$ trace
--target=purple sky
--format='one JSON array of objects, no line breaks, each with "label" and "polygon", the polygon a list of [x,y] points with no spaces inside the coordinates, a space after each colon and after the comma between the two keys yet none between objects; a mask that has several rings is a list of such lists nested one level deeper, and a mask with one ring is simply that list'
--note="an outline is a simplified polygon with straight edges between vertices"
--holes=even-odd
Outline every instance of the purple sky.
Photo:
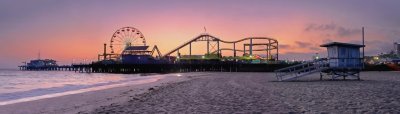
[{"label": "purple sky", "polygon": [[[366,55],[375,55],[382,52],[389,52],[394,41],[400,42],[400,1],[396,0],[288,0],[199,0],[195,1],[185,0],[142,0],[138,1],[130,0],[38,0],[1,0],[0,5],[0,68],[16,68],[21,62],[36,58],[39,50],[41,51],[43,58],[52,58],[57,60],[62,64],[69,64],[73,59],[77,60],[88,59],[92,60],[97,58],[97,54],[101,53],[102,43],[108,43],[113,32],[119,28],[126,26],[132,26],[139,29],[145,36],[149,45],[156,45],[160,48],[162,53],[166,52],[186,41],[203,32],[203,27],[206,26],[209,33],[227,40],[235,40],[251,36],[263,36],[277,38],[281,45],[280,55],[282,59],[309,59],[315,52],[322,53],[326,50],[317,46],[321,44],[332,41],[359,43],[361,39],[361,26],[366,27]],[[195,51],[202,53],[200,49]]]}]

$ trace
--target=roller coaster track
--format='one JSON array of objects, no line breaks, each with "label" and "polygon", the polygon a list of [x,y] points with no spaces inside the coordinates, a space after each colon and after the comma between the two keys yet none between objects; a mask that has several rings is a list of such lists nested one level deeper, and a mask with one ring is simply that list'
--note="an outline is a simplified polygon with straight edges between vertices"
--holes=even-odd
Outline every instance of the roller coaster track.
[{"label": "roller coaster track", "polygon": [[[218,50],[220,50],[220,51],[224,50],[235,51],[234,49],[228,48],[222,48]],[[255,50],[251,50],[254,51],[266,51],[266,49],[253,49]],[[210,53],[214,54],[219,51],[217,50],[214,51]],[[244,52],[245,51],[236,49],[236,51],[240,52]],[[269,49],[272,50],[274,49]]]},{"label": "roller coaster track", "polygon": [[[255,39],[262,39],[269,40],[269,44],[275,49],[278,49],[278,42],[277,40],[273,38],[263,37],[249,37],[245,38],[235,41],[228,41],[222,40],[219,38],[206,33],[202,34],[198,35],[200,36],[195,37],[192,39],[184,43],[176,48],[165,54],[164,55],[163,57],[166,57],[175,52],[188,45],[193,42],[202,41],[219,41],[223,43],[230,43],[232,44],[237,43],[248,40]],[[275,44],[276,42],[276,46],[271,45],[271,44]],[[235,50],[238,51],[244,51],[242,50]],[[259,50],[255,50],[253,51],[257,51]],[[234,49],[229,49],[232,50]]]}]

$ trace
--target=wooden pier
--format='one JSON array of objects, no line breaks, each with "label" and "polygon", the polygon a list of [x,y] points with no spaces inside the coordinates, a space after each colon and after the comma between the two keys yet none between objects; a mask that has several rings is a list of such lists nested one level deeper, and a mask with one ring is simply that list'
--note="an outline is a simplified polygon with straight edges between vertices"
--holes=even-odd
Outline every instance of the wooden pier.
[{"label": "wooden pier", "polygon": [[77,69],[75,68],[74,67],[70,65],[60,66],[52,66],[36,67],[31,67],[27,66],[23,65],[25,66],[18,66],[20,70],[36,71],[74,71]]},{"label": "wooden pier", "polygon": [[182,64],[88,64],[74,65],[72,66],[75,72],[98,73],[159,73],[182,72],[237,72],[272,72],[277,69],[289,66],[294,64],[251,64],[229,63],[224,63],[210,63],[192,64],[188,63]]}]

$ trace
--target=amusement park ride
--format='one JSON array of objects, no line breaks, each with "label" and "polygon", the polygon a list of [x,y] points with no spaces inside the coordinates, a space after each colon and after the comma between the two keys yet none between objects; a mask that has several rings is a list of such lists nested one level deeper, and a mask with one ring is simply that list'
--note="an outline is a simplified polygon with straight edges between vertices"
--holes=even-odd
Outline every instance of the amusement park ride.
[{"label": "amusement park ride", "polygon": [[[167,53],[162,57],[166,58],[173,53],[177,52],[178,57],[180,56],[179,51],[181,49],[187,46],[189,46],[189,55],[187,56],[191,57],[192,55],[192,43],[199,42],[203,42],[201,41],[207,42],[207,49],[206,47],[207,53],[205,54],[206,58],[208,56],[216,55],[217,59],[224,59],[222,55],[222,51],[224,50],[233,51],[233,59],[238,60],[246,59],[243,57],[247,56],[247,59],[253,60],[256,59],[263,59],[267,61],[277,61],[278,59],[278,42],[276,39],[265,37],[250,37],[242,39],[235,41],[226,41],[222,40],[219,38],[206,33],[204,33],[196,37],[181,45]],[[262,51],[266,52],[266,57],[264,58],[256,58],[255,54],[253,54],[253,51]],[[231,44],[233,48],[220,48],[220,43]],[[240,43],[244,44],[243,45],[243,50],[237,49],[237,44],[239,44]],[[241,57],[237,56],[237,52],[243,52],[243,56]],[[263,43],[253,43],[254,40],[259,40],[259,42],[265,42]],[[263,47],[260,49],[253,49],[254,46]],[[272,55],[273,51],[276,51],[275,56]],[[246,41],[250,41],[247,44]],[[246,47],[250,47],[247,49],[246,51]],[[245,53],[248,51],[250,53]]]},{"label": "amusement park ride", "polygon": [[[251,37],[245,38],[235,41],[226,41],[214,36],[207,33],[202,34],[186,42],[174,49],[170,51],[163,55],[161,53],[155,44],[152,49],[148,50],[149,46],[146,44],[146,40],[143,34],[137,29],[133,27],[123,27],[114,32],[111,38],[109,46],[111,52],[107,54],[107,44],[104,44],[104,50],[103,54],[98,54],[98,61],[108,64],[122,63],[123,64],[141,64],[164,63],[175,63],[180,61],[178,60],[184,60],[188,61],[195,60],[216,60],[220,61],[229,60],[237,62],[251,62],[258,59],[258,63],[264,62],[277,61],[279,56],[278,49],[278,42],[276,39],[265,37]],[[200,56],[198,55],[192,55],[192,44],[198,42],[207,42],[206,54]],[[189,48],[189,55],[183,55],[178,51],[184,48]],[[222,51],[233,51],[233,56],[228,57],[222,55]],[[232,48],[220,48],[220,43],[230,44]],[[256,51],[259,52],[264,52],[265,57],[252,53]],[[238,49],[239,44],[243,46],[243,50]],[[243,53],[243,56],[237,56],[238,51],[239,52]],[[259,49],[253,49],[256,47],[263,47]],[[174,53],[178,56],[170,56]],[[257,43],[254,42],[257,40]]]},{"label": "amusement park ride", "polygon": [[[142,64],[158,62],[155,60],[161,58],[161,54],[156,45],[155,45],[151,51],[148,50],[149,46],[147,45],[146,44],[146,40],[143,34],[137,29],[133,27],[123,27],[114,32],[111,38],[110,42],[110,46],[111,53],[107,53],[107,44],[104,44],[104,50],[103,54],[98,55],[98,59],[99,61],[103,61],[103,63],[117,63],[138,64]],[[103,60],[99,59],[103,58]],[[158,55],[153,55],[156,54]]]}]

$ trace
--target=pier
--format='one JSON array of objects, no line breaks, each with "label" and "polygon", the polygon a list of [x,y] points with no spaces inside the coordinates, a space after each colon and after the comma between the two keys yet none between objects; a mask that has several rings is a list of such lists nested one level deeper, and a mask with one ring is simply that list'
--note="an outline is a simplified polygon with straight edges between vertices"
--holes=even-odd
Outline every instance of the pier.
[{"label": "pier", "polygon": [[273,72],[274,70],[286,67],[293,65],[294,64],[243,64],[231,62],[222,62],[218,63],[199,63],[191,64],[187,63],[181,64],[107,64],[109,65],[101,64],[88,64],[74,65],[72,66],[75,72],[92,73],[160,73],[183,72]]},{"label": "pier", "polygon": [[76,69],[76,68],[70,65],[56,66],[49,66],[37,67],[33,67],[25,65],[21,65],[23,66],[18,66],[19,68],[19,70],[37,71],[75,71]]}]

